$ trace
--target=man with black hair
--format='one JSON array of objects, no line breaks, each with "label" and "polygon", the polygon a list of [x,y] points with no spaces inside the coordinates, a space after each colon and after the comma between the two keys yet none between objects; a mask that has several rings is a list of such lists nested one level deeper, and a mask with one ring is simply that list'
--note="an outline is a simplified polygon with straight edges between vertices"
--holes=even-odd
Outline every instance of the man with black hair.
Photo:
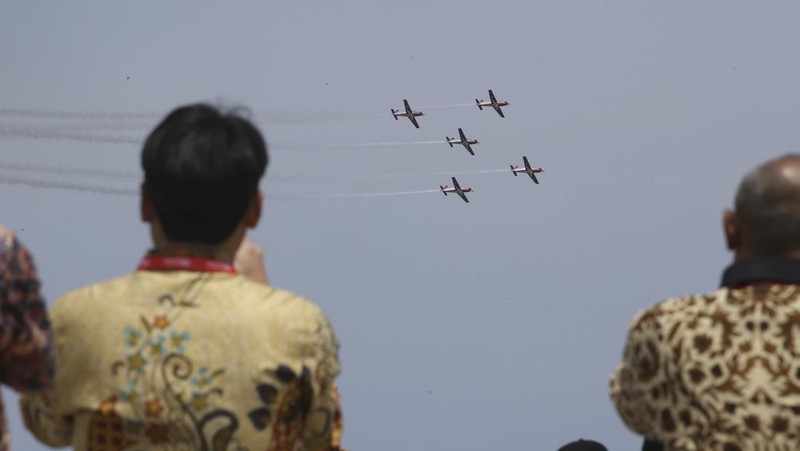
[{"label": "man with black hair", "polygon": [[779,450],[800,449],[800,155],[791,154],[766,162],[745,176],[738,189],[734,210],[725,210],[723,222],[727,245],[734,255],[734,261],[723,273],[721,288],[712,293],[667,300],[638,314],[632,323],[622,362],[611,378],[611,396],[622,419],[635,432],[645,437],[644,450]]},{"label": "man with black hair", "polygon": [[341,415],[334,380],[339,372],[338,343],[327,317],[312,303],[296,295],[267,286],[260,249],[246,239],[246,231],[259,223],[262,199],[258,184],[268,164],[267,146],[258,130],[241,115],[202,104],[180,107],[168,115],[147,138],[141,154],[145,178],[141,188],[141,218],[149,224],[154,246],[132,274],[68,293],[57,301],[51,312],[55,333],[58,371],[52,391],[43,396],[24,397],[21,402],[27,427],[43,442],[52,446],[73,446],[75,450],[135,449],[140,450],[337,450],[341,431]]}]

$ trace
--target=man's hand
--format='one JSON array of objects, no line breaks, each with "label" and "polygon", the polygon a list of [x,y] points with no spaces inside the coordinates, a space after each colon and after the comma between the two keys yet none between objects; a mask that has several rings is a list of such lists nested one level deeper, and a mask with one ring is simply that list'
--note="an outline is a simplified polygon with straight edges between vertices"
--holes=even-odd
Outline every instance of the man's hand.
[{"label": "man's hand", "polygon": [[269,284],[268,278],[266,273],[262,249],[251,241],[246,234],[245,237],[235,255],[234,260],[234,265],[239,273],[251,280],[260,283]]}]

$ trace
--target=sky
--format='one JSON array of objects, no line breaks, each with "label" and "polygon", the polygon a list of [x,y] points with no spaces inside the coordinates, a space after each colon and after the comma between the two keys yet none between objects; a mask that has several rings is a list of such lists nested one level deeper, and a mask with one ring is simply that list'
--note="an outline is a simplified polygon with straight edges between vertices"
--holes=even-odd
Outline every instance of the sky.
[{"label": "sky", "polygon": [[[271,164],[262,186],[266,195],[263,220],[251,238],[264,249],[271,282],[317,302],[331,319],[342,345],[340,387],[345,418],[344,445],[353,450],[420,450],[553,449],[581,437],[603,442],[610,449],[634,449],[641,441],[622,424],[608,397],[608,378],[619,361],[629,323],[636,312],[667,297],[712,291],[728,261],[720,221],[744,172],[767,159],[799,150],[800,6],[797,2],[723,0],[658,2],[633,0],[448,2],[433,0],[293,2],[143,2],[0,2],[0,204],[6,213],[2,219],[34,253],[48,303],[69,290],[130,272],[150,245],[148,230],[138,217],[139,143],[162,116],[178,105],[202,101],[249,108],[270,145]],[[3,389],[15,449],[43,450],[21,425],[14,392]],[[473,104],[490,89],[509,103],[504,119]],[[521,164],[522,155],[545,170],[536,186],[526,177],[513,177],[508,165]],[[405,119],[393,120],[389,109],[401,107],[403,98],[425,113],[417,130]],[[452,176],[473,189],[469,204],[437,192]],[[443,141],[460,127],[478,141],[474,156]]]}]

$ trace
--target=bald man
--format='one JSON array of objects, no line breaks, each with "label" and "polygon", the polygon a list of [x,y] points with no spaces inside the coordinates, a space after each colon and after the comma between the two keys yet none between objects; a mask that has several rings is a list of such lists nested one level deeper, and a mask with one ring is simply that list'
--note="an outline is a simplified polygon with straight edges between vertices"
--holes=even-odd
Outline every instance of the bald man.
[{"label": "bald man", "polygon": [[638,314],[632,322],[622,362],[612,376],[610,393],[617,410],[629,428],[646,438],[643,450],[800,450],[800,155],[787,155],[767,162],[747,174],[739,186],[734,210],[724,211],[723,224],[727,244],[735,260],[723,273],[721,288],[708,294],[669,299]]}]

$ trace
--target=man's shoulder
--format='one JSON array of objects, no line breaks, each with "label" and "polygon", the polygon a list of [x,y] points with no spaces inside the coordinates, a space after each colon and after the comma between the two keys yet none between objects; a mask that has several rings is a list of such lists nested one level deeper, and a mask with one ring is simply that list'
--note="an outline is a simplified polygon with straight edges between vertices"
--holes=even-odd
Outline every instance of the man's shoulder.
[{"label": "man's shoulder", "polygon": [[726,288],[721,288],[711,292],[667,298],[637,313],[632,322],[631,329],[634,329],[656,323],[672,323],[694,315],[718,303],[725,297],[729,290]]},{"label": "man's shoulder", "polygon": [[57,298],[52,307],[52,313],[58,315],[77,307],[95,302],[99,300],[108,299],[110,294],[114,292],[125,292],[130,285],[131,280],[134,274],[127,274],[103,281],[90,284],[70,290]]},{"label": "man's shoulder", "polygon": [[324,317],[322,310],[316,303],[303,296],[291,291],[264,285],[259,283],[247,281],[250,286],[252,299],[258,308],[272,311],[288,320],[290,319],[315,318]]}]

